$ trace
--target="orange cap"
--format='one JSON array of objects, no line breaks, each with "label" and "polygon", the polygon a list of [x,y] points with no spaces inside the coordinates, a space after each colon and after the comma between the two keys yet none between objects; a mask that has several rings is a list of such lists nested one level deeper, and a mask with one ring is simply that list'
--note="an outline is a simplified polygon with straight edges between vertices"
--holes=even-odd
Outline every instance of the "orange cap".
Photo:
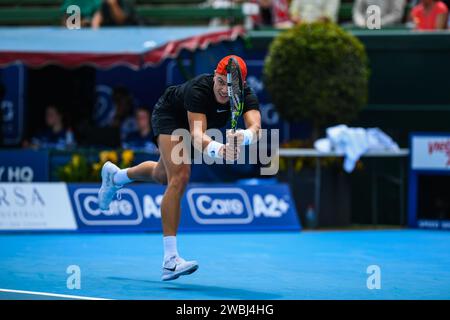
[{"label": "orange cap", "polygon": [[238,63],[240,67],[243,80],[245,80],[247,75],[247,68],[244,60],[238,56],[234,55],[229,55],[220,60],[220,61],[217,66],[215,71],[219,74],[224,75],[228,74],[227,73],[227,65],[230,58],[234,58]]}]

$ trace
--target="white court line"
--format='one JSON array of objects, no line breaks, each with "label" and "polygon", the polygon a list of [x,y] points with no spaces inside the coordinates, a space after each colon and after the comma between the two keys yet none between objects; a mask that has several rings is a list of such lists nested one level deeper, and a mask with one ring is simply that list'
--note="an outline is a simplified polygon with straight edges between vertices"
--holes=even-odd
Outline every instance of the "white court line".
[{"label": "white court line", "polygon": [[64,298],[78,299],[85,300],[110,300],[110,299],[91,297],[82,296],[70,295],[60,294],[41,292],[28,291],[18,290],[4,289],[0,288],[0,292],[13,293],[23,294],[36,295]]}]

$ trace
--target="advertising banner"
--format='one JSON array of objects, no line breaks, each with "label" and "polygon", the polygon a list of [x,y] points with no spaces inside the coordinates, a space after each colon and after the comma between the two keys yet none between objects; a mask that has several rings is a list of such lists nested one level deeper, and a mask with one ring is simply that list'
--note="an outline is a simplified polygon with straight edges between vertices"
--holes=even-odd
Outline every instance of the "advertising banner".
[{"label": "advertising banner", "polygon": [[69,199],[66,184],[62,183],[0,183],[0,231],[46,231],[51,230],[66,231],[77,230],[77,226]]},{"label": "advertising banner", "polygon": [[450,170],[450,135],[427,135],[423,136],[412,136],[411,143],[412,144],[411,148],[412,152],[411,157],[412,165],[412,169],[417,170]]},{"label": "advertising banner", "polygon": [[[182,200],[180,231],[246,231],[269,230],[300,230],[300,225],[288,186],[283,184],[263,186],[249,186],[198,184],[200,185],[189,185]],[[80,231],[161,231],[161,213],[160,209],[165,187],[152,184],[135,184],[129,185],[120,191],[120,196],[112,201],[109,211],[101,211],[98,207],[97,193],[99,186],[90,184],[69,184],[68,188],[72,205]]]}]

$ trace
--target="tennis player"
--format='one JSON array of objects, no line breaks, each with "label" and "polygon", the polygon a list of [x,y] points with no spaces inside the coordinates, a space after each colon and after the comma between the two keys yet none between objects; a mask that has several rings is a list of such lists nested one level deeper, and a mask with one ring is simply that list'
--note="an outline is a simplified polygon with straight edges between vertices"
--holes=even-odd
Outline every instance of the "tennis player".
[{"label": "tennis player", "polygon": [[[105,163],[101,171],[102,183],[98,196],[100,210],[107,210],[116,192],[126,184],[135,181],[155,181],[162,184],[167,184],[161,205],[164,253],[162,281],[177,279],[179,276],[191,274],[198,269],[198,263],[194,261],[186,261],[178,254],[176,237],[180,219],[180,206],[182,197],[190,177],[190,163],[181,163],[173,161],[171,156],[173,148],[182,140],[182,136],[172,136],[173,131],[180,128],[189,130],[191,141],[200,141],[198,148],[213,158],[221,158],[228,161],[236,160],[239,155],[234,146],[251,144],[258,139],[261,126],[261,118],[259,110],[259,103],[255,95],[245,83],[247,68],[243,59],[235,55],[225,57],[219,62],[213,74],[206,74],[200,75],[180,85],[168,87],[156,104],[151,118],[154,139],[158,146],[160,153],[159,161],[146,161],[136,166],[125,169],[120,169],[111,162]],[[227,131],[227,140],[225,144],[211,139],[205,132],[207,129],[224,127],[231,116],[229,96],[227,90],[227,64],[230,58],[237,62],[240,68],[243,85],[244,106],[242,112],[246,130]]]}]

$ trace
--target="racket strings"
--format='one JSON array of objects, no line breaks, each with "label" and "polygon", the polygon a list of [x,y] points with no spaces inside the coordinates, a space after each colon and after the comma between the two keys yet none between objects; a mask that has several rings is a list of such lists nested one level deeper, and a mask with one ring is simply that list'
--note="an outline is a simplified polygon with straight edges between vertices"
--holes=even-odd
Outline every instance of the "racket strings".
[{"label": "racket strings", "polygon": [[241,98],[242,94],[241,83],[240,74],[238,70],[238,67],[234,62],[231,67],[231,83],[232,93],[231,97],[233,101],[233,106],[234,110],[233,111],[239,112],[241,108]]},{"label": "racket strings", "polygon": [[231,113],[231,128],[234,133],[237,126],[237,121],[243,111],[243,82],[241,76],[240,68],[237,62],[232,59],[228,62],[227,71],[227,75],[228,93],[230,101]]}]

